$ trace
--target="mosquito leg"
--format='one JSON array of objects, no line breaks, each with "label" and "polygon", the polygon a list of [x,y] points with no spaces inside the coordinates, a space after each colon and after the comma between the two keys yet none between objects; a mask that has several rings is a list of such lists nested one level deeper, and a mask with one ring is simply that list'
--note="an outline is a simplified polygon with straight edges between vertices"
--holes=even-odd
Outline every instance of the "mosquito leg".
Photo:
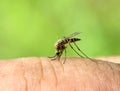
[{"label": "mosquito leg", "polygon": [[74,41],[74,44],[77,48],[85,57],[90,58],[81,50],[80,49]]},{"label": "mosquito leg", "polygon": [[77,53],[80,57],[85,58],[77,52],[72,46],[69,42],[70,47],[75,51],[73,52]]},{"label": "mosquito leg", "polygon": [[53,56],[47,58],[55,58],[56,57],[56,53],[54,56]]},{"label": "mosquito leg", "polygon": [[60,60],[60,58],[63,52],[61,50],[58,55],[56,56],[58,56],[58,60]]},{"label": "mosquito leg", "polygon": [[57,57],[58,61],[60,61],[60,57],[62,56],[58,55]]},{"label": "mosquito leg", "polygon": [[56,60],[57,58],[57,54],[53,55],[55,56],[49,57],[47,57],[52,59],[50,60]]},{"label": "mosquito leg", "polygon": [[74,41],[74,44],[77,48],[84,56],[92,61],[95,61],[93,60],[89,57],[81,50],[80,49]]},{"label": "mosquito leg", "polygon": [[51,60],[59,59],[60,55],[60,52],[57,52],[54,56],[50,57],[47,58],[51,58]]},{"label": "mosquito leg", "polygon": [[57,59],[57,55],[56,55],[52,57],[47,57],[50,58],[52,59],[50,60],[56,60]]},{"label": "mosquito leg", "polygon": [[66,48],[65,51],[65,58],[63,62],[63,64],[65,64],[66,58]]}]

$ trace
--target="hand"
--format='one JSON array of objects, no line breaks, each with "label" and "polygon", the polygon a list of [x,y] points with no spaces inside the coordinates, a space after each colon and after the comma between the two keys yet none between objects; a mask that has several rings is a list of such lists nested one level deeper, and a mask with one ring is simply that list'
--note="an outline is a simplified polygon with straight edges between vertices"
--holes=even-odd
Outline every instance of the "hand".
[{"label": "hand", "polygon": [[[115,61],[113,60],[118,60],[120,63],[120,57],[111,57],[105,58],[105,57],[94,60],[93,61],[88,59],[74,58],[67,58],[66,63],[64,64],[61,63],[65,60],[64,59],[63,57],[60,61],[56,60],[51,61],[49,58],[42,58],[32,57],[30,58],[23,58],[10,60],[6,60],[0,61],[0,91],[120,91],[120,65],[117,63],[107,62],[110,60]],[[99,59],[106,60],[108,61],[102,61]]]}]

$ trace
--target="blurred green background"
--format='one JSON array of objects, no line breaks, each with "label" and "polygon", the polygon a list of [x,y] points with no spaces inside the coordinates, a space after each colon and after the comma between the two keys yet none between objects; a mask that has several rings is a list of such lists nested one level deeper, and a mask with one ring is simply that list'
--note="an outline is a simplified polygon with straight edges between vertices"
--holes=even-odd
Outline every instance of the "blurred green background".
[{"label": "blurred green background", "polygon": [[[53,56],[55,51],[54,46],[54,44],[58,38],[62,38],[64,36],[68,35],[77,31],[82,33],[79,35],[75,37],[77,37],[82,39],[82,41],[78,42],[77,43],[81,50],[85,52],[88,56],[93,57],[102,56],[119,55],[120,53],[120,0],[0,0],[0,59],[15,58],[21,57],[38,56]],[[67,56],[77,56],[69,46],[67,49]]]}]

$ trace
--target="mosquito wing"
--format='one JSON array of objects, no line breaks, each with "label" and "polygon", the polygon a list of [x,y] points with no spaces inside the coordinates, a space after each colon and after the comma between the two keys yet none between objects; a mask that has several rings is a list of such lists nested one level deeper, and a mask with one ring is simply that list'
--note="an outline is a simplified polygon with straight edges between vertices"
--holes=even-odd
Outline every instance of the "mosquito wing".
[{"label": "mosquito wing", "polygon": [[73,37],[79,34],[80,34],[80,32],[76,32],[74,33],[73,33],[65,37],[64,36],[65,40],[67,37],[67,39]]}]

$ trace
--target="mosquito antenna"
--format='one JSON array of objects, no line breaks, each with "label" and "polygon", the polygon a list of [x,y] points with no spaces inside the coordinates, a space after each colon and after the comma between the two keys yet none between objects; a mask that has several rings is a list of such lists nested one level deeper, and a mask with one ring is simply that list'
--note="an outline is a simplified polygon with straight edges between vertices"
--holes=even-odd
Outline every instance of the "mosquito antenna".
[{"label": "mosquito antenna", "polygon": [[85,58],[77,52],[72,46],[69,42],[70,47],[75,51],[73,52],[77,53],[80,57]]},{"label": "mosquito antenna", "polygon": [[66,48],[64,54],[65,54],[65,58],[63,62],[63,64],[65,64],[66,58]]}]

